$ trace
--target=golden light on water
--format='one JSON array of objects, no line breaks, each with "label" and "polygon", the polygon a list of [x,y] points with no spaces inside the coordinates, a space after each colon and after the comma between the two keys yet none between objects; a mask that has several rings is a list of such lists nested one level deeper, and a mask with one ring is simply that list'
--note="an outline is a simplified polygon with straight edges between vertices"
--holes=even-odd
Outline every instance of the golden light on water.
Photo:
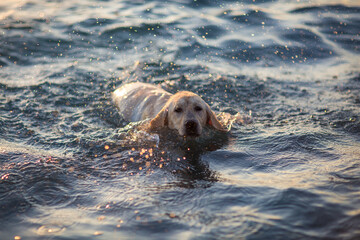
[{"label": "golden light on water", "polygon": [[[227,58],[220,57],[226,47],[236,54],[227,42],[243,39],[250,53],[258,44],[280,59],[279,47],[291,51],[291,42],[301,43],[270,33],[274,29],[289,28],[292,36],[297,28],[316,29],[311,36],[327,39],[325,45],[331,44],[331,51],[325,51],[329,59],[345,56],[356,56],[348,61],[358,65],[359,55],[325,37],[327,26],[323,28],[315,24],[327,24],[326,17],[337,19],[342,26],[328,35],[341,38],[345,21],[351,18],[336,15],[347,15],[347,6],[358,5],[358,1],[319,0],[311,1],[277,1],[261,4],[246,4],[234,1],[225,2],[221,8],[202,6],[198,23],[192,23],[192,14],[197,14],[200,8],[188,7],[189,12],[177,9],[179,1],[171,7],[180,13],[174,17],[157,6],[163,6],[161,1],[140,1],[135,4],[131,1],[92,1],[0,0],[0,18],[6,25],[1,29],[11,48],[5,50],[23,57],[29,64],[22,65],[20,60],[12,60],[0,70],[5,71],[16,61],[20,74],[13,71],[0,83],[6,86],[3,101],[11,110],[7,120],[0,119],[0,131],[12,125],[12,118],[18,110],[19,130],[27,133],[24,140],[12,135],[5,136],[19,141],[22,145],[0,139],[0,153],[9,159],[0,175],[1,184],[10,184],[9,195],[18,190],[18,196],[7,198],[21,206],[9,210],[9,214],[22,219],[23,225],[12,227],[17,230],[8,238],[17,240],[26,239],[28,233],[43,238],[82,236],[111,239],[110,235],[128,231],[136,223],[140,233],[148,227],[174,227],[176,231],[213,233],[218,231],[232,236],[233,232],[223,231],[226,227],[256,234],[263,225],[272,230],[288,220],[288,215],[295,215],[295,226],[277,228],[298,232],[301,221],[308,223],[308,219],[296,216],[303,210],[289,208],[279,214],[282,204],[276,204],[263,211],[262,199],[273,201],[279,197],[301,197],[297,204],[306,205],[314,204],[314,217],[321,216],[323,209],[330,216],[345,215],[356,218],[360,213],[351,203],[360,195],[356,188],[357,164],[360,154],[360,145],[352,142],[354,138],[348,129],[342,128],[343,120],[351,127],[358,127],[358,122],[350,94],[357,94],[357,88],[340,92],[346,81],[358,81],[358,76],[353,80],[340,76],[343,66],[335,65],[329,69],[327,64],[303,64],[312,58],[305,55],[303,62],[292,69],[282,66],[273,68],[247,64],[250,58],[241,59],[241,54]],[[92,113],[94,103],[86,102],[82,116],[82,106],[73,106],[72,100],[56,101],[67,97],[68,85],[54,82],[58,79],[65,81],[72,75],[70,86],[86,77],[84,92],[81,87],[73,93],[74,100],[107,101],[105,97],[121,82],[134,80],[161,82],[175,92],[185,85],[208,96],[220,111],[242,110],[242,101],[254,109],[257,122],[253,125],[238,127],[234,124],[247,120],[224,114],[219,117],[227,127],[236,126],[229,143],[217,150],[208,149],[195,157],[191,153],[199,146],[192,146],[184,150],[174,146],[149,143],[140,135],[122,142],[123,138],[93,140],[97,135],[87,136],[95,122],[97,130],[112,134],[122,123],[111,123]],[[221,60],[213,62],[218,68],[214,68],[207,62],[192,66],[187,65],[192,59],[193,44],[205,47],[194,58],[215,55]],[[46,124],[38,127],[41,115],[32,116],[37,110],[42,111],[53,119],[62,122],[54,126],[60,132],[48,130]],[[246,21],[251,21],[250,11],[255,13],[258,26],[245,25],[241,22],[232,23],[231,15],[246,16]],[[85,66],[84,62],[93,64],[101,60],[108,50],[111,57],[104,61],[106,68],[95,69],[99,74],[88,76],[94,65]],[[41,87],[44,92],[41,98],[28,96],[30,86]],[[297,52],[279,63],[295,63],[303,53]],[[47,97],[54,97],[54,104],[31,107]],[[235,74],[219,61],[240,62],[247,66],[233,64]],[[274,49],[261,42],[267,36],[276,38]],[[47,53],[38,48],[31,49],[32,42],[45,45],[51,43]],[[147,58],[149,44],[158,55],[164,54],[159,63],[154,55]],[[325,122],[332,117],[336,120],[323,126],[313,119],[322,115]],[[68,134],[72,127],[80,128],[82,120],[87,131]],[[257,18],[261,13],[275,21],[274,28],[269,28],[269,20]],[[321,198],[321,201],[301,199],[303,193]],[[228,73],[228,79],[216,77],[220,67]],[[175,61],[179,59],[186,59],[185,70]],[[54,58],[54,64],[43,63],[43,57]],[[345,209],[331,214],[333,204]],[[254,51],[256,61],[267,54]],[[352,115],[341,120],[335,113],[347,115],[348,110]],[[259,99],[254,95],[268,92],[270,96]],[[137,58],[134,67],[129,66],[129,57]],[[316,111],[321,107],[308,105],[327,104],[326,110]],[[330,4],[344,4],[344,8],[333,8]],[[248,39],[244,39],[242,30],[249,30]],[[40,54],[39,58],[26,55],[30,52]],[[211,89],[221,94],[213,99]],[[303,90],[304,96],[290,96]],[[12,81],[17,88],[6,89]],[[74,124],[70,116],[80,116]],[[56,158],[56,152],[68,155]],[[314,51],[310,38],[309,51]],[[284,203],[292,206],[292,198]],[[176,44],[176,37],[185,40]],[[121,49],[123,42],[128,53]],[[211,220],[209,225],[200,219]],[[257,29],[264,32],[264,36],[259,35]],[[166,56],[171,60],[168,68]],[[247,9],[240,8],[240,4],[246,5]],[[36,147],[47,149],[39,152]],[[216,175],[210,178],[206,172]],[[111,108],[106,105],[104,113]],[[231,29],[222,26],[227,23]],[[241,31],[234,30],[241,25]],[[59,71],[58,77],[51,77]],[[205,166],[195,165],[203,162]],[[111,4],[115,6],[100,7]]]}]

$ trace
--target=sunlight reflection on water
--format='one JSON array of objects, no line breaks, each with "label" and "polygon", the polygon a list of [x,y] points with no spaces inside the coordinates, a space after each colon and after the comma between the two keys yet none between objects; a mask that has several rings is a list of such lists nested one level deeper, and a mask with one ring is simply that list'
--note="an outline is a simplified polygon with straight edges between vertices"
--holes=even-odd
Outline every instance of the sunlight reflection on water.
[{"label": "sunlight reflection on water", "polygon": [[[205,0],[191,1],[74,1],[11,0],[0,3],[0,239],[92,239],[105,238],[144,239],[356,239],[359,235],[359,155],[360,112],[359,103],[359,2],[346,0],[288,1],[234,1],[214,2]],[[164,134],[152,134],[136,131],[137,123],[128,125],[120,116],[110,100],[110,94],[121,82],[138,81],[159,84],[168,91],[188,90],[198,93],[212,108],[232,131],[224,135],[205,130],[204,139],[184,139],[166,130]]]}]

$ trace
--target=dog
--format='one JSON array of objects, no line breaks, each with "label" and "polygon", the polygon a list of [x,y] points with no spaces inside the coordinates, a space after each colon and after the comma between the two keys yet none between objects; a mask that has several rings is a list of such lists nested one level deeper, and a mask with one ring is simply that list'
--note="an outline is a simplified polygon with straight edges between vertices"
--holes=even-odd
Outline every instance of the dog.
[{"label": "dog", "polygon": [[201,136],[204,127],[209,126],[221,132],[227,132],[226,128],[220,123],[215,114],[210,108],[208,104],[198,95],[192,92],[186,91],[180,91],[174,94],[168,92],[157,86],[147,83],[133,82],[121,86],[112,93],[112,98],[121,115],[126,121],[135,122],[150,119],[148,124],[146,130],[153,132],[166,128],[177,130],[178,134],[185,137],[197,137]]}]

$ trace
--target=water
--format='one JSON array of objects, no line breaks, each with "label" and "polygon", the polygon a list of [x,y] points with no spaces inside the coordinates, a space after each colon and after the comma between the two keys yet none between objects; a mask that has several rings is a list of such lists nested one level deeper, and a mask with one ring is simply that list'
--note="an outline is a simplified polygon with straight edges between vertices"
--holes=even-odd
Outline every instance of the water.
[{"label": "water", "polygon": [[[360,4],[356,1],[335,0],[295,1],[191,1],[113,1],[10,0],[0,2],[0,239],[45,239],[360,239],[360,233],[360,65]],[[131,81],[159,83],[170,92],[187,89],[200,94],[215,110],[235,114],[252,115],[253,123],[248,125],[235,125],[228,136],[215,136],[199,143],[185,142],[175,137],[136,134],[120,117],[110,101],[110,93],[122,83]]]}]

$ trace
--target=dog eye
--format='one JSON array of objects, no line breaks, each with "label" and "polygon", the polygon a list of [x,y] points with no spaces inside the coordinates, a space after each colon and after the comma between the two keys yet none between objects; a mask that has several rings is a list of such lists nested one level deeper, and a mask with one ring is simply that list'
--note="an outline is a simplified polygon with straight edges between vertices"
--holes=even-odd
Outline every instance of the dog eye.
[{"label": "dog eye", "polygon": [[202,111],[202,108],[199,106],[197,106],[193,109],[196,111]]},{"label": "dog eye", "polygon": [[178,113],[181,113],[182,112],[182,108],[178,107],[177,109],[176,107],[174,111]]}]

